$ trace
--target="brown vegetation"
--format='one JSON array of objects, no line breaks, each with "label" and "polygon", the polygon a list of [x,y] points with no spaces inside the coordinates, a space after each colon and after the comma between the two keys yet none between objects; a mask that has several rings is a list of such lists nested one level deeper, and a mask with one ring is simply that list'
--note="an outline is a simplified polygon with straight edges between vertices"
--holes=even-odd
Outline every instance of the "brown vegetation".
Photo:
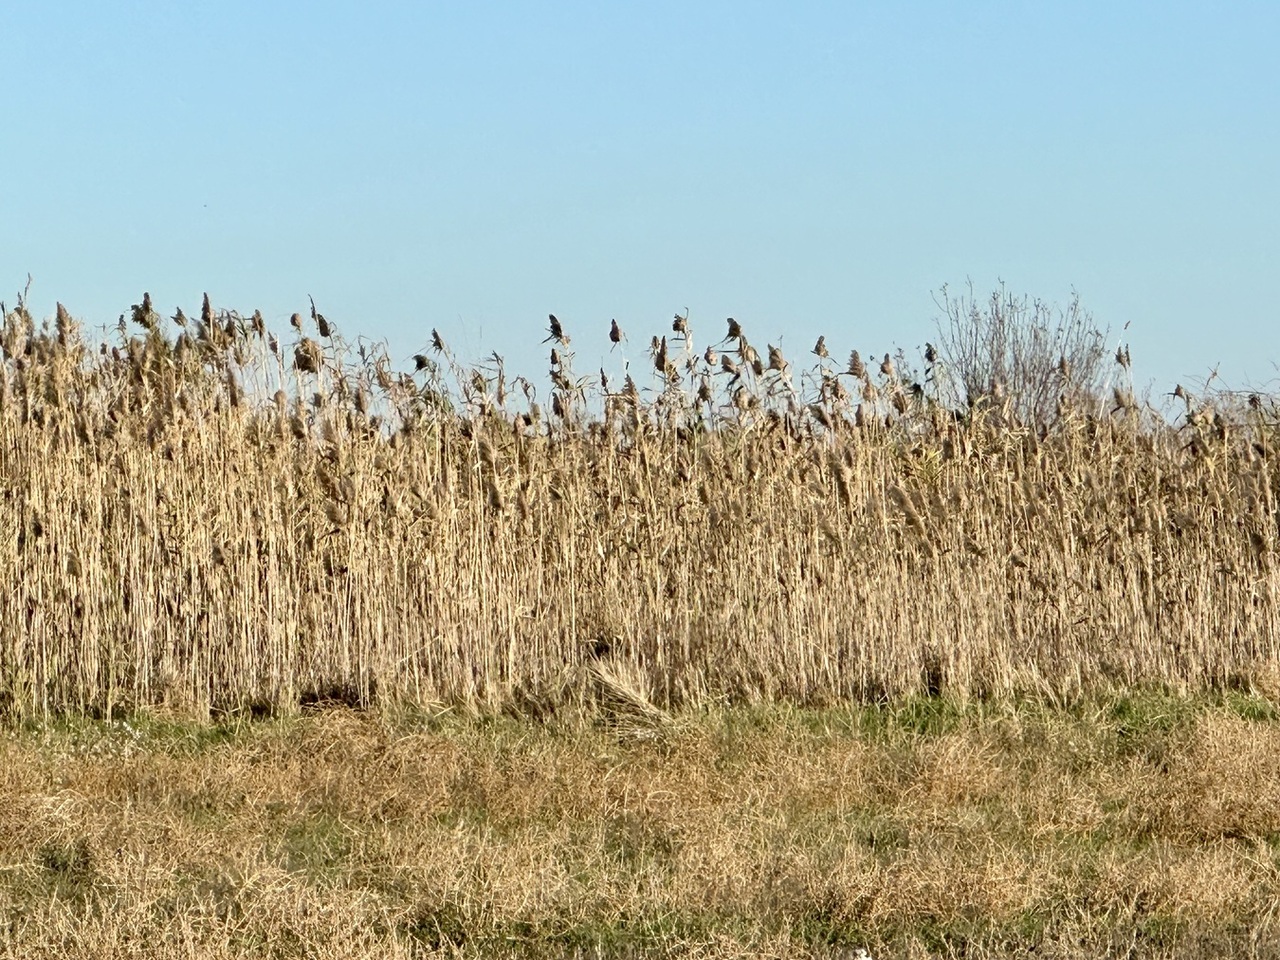
[{"label": "brown vegetation", "polygon": [[476,369],[454,362],[438,332],[413,374],[395,373],[382,352],[345,343],[322,315],[294,316],[293,342],[279,342],[259,318],[215,311],[206,299],[200,318],[161,318],[144,298],[114,346],[89,344],[64,309],[43,329],[21,307],[5,316],[0,367],[0,577],[0,706],[16,716],[82,710],[101,715],[158,703],[187,712],[291,709],[306,701],[461,703],[549,715],[624,677],[636,699],[659,705],[784,698],[802,704],[944,692],[963,698],[1025,693],[1069,701],[1090,690],[1150,681],[1188,690],[1266,683],[1280,655],[1275,404],[1185,396],[1186,415],[1170,425],[1118,388],[1106,402],[1067,388],[1055,424],[1022,423],[997,389],[960,412],[945,409],[898,359],[838,365],[821,342],[806,369],[774,347],[759,351],[733,322],[726,340],[696,347],[687,317],[650,345],[651,383],[576,377],[568,332],[552,320],[552,392],[541,402],[528,381],[508,378],[499,357]]},{"label": "brown vegetation", "polygon": [[1083,702],[1074,710],[913,699],[892,707],[788,709],[765,707],[682,714],[655,740],[579,725],[387,712],[310,711],[299,719],[209,726],[144,717],[8,735],[0,747],[0,957],[680,957],[853,958],[861,947],[877,959],[1280,956],[1275,894],[1280,885],[1280,730],[1273,703],[1236,694],[1199,701],[1151,694]]}]

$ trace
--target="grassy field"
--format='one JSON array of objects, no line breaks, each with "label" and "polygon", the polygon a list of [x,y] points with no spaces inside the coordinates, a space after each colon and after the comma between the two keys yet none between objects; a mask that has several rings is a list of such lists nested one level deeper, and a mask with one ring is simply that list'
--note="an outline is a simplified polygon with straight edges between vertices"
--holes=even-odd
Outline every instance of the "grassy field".
[{"label": "grassy field", "polygon": [[718,709],[619,725],[615,713],[543,725],[516,718],[317,709],[289,719],[204,725],[152,716],[126,722],[77,721],[12,731],[0,750],[0,957],[853,957],[860,947],[876,958],[971,957],[1275,957],[1280,951],[1280,716],[1270,700],[1243,695],[1191,698],[1146,692],[1053,709],[1035,703],[966,705],[944,698],[907,699],[894,706]]},{"label": "grassy field", "polygon": [[998,381],[957,407],[944,358],[834,361],[823,341],[803,363],[728,323],[728,337],[697,339],[686,317],[636,351],[623,375],[578,376],[569,332],[549,320],[550,392],[508,373],[500,357],[464,365],[436,332],[411,372],[397,372],[377,345],[347,342],[315,308],[280,338],[254,316],[213,309],[166,319],[144,297],[108,342],[89,341],[63,307],[49,324],[9,310],[0,340],[0,634],[0,955],[17,957],[678,956],[701,957],[1121,957],[1280,956],[1280,719],[1278,402],[1267,395],[1175,391],[1172,415],[1134,398],[1126,349],[1106,390],[1052,361],[1032,417]]}]

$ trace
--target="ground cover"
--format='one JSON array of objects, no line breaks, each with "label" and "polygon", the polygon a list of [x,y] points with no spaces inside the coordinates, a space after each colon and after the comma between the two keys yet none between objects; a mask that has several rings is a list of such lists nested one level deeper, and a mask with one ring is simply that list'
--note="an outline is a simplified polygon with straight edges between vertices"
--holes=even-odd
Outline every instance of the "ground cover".
[{"label": "ground cover", "polygon": [[604,709],[549,721],[455,711],[311,709],[290,718],[194,723],[154,712],[112,722],[80,720],[10,726],[0,746],[0,957],[852,957],[863,948],[875,958],[1280,956],[1280,716],[1272,700],[1246,693],[1189,696],[1150,691],[1094,697],[1054,707],[1032,702],[967,702],[930,696],[887,705],[803,709],[774,705],[724,707],[631,717]]}]

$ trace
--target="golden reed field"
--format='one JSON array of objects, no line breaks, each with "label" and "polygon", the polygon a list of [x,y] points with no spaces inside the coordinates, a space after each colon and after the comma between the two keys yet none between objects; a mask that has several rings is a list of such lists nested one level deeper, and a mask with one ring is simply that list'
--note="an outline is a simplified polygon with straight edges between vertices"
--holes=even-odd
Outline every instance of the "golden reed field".
[{"label": "golden reed field", "polygon": [[[1277,406],[1270,396],[1193,395],[1178,387],[1173,419],[1134,399],[1126,350],[1117,357],[1115,389],[1103,398],[1074,384],[1068,362],[1058,370],[1054,416],[1030,423],[998,385],[959,411],[939,399],[944,364],[932,353],[917,372],[901,357],[835,359],[823,341],[800,357],[751,343],[738,325],[693,331],[684,316],[646,346],[613,332],[550,328],[551,380],[540,385],[508,373],[497,355],[470,366],[453,357],[437,331],[410,373],[395,371],[381,348],[346,342],[315,308],[278,335],[253,317],[204,306],[200,317],[162,317],[145,297],[109,344],[91,341],[60,305],[54,322],[38,325],[23,308],[7,311],[0,343],[0,577],[0,705],[17,717],[86,711],[98,717],[160,704],[190,714],[287,711],[307,702],[458,704],[547,715],[604,691],[659,708],[709,702],[884,700],[937,691],[963,700],[1017,694],[1068,702],[1086,693],[1148,683],[1186,691],[1277,686]],[[571,369],[579,341],[607,342],[631,358],[628,377],[584,376]]]},{"label": "golden reed field", "polygon": [[[1112,354],[1069,307],[1063,353],[1038,312],[1008,341],[1009,301],[961,308],[919,359],[752,344],[737,322],[696,332],[685,315],[647,342],[548,321],[549,379],[523,380],[494,356],[469,366],[433,330],[411,373],[395,369],[380,346],[346,341],[315,307],[273,334],[259,317],[213,309],[166,319],[144,298],[113,334],[87,336],[63,307],[44,325],[18,306],[0,331],[0,718],[0,959],[13,958],[746,958],[872,960],[1280,957],[1280,686],[1275,455],[1280,415],[1274,396],[1179,388],[1153,402],[1136,398],[1125,345]],[[618,374],[576,372],[589,340]]]}]

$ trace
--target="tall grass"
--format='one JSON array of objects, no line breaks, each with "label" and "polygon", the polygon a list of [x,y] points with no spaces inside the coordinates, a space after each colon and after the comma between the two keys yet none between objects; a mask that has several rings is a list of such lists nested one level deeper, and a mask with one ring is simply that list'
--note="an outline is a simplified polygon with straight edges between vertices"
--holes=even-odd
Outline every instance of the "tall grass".
[{"label": "tall grass", "polygon": [[593,663],[629,672],[656,702],[784,698],[809,703],[944,690],[963,697],[1019,692],[1069,699],[1088,689],[1148,681],[1186,689],[1268,682],[1280,663],[1275,458],[1278,416],[1272,399],[1186,398],[1186,415],[1169,424],[1119,390],[1104,404],[1070,389],[1053,425],[1018,424],[996,394],[962,415],[939,406],[899,360],[835,362],[822,343],[804,366],[737,334],[707,348],[679,317],[668,337],[654,337],[641,382],[576,377],[568,334],[552,321],[552,390],[542,401],[531,382],[509,376],[496,356],[477,368],[457,363],[438,334],[411,374],[394,371],[383,350],[346,343],[314,308],[280,339],[261,320],[203,306],[200,318],[161,318],[145,297],[113,345],[91,343],[61,306],[53,325],[38,326],[23,307],[7,313],[0,337],[0,577],[0,704],[11,713],[98,712],[162,703],[186,710],[287,709],[305,700],[446,702],[547,712],[586,694]]}]

